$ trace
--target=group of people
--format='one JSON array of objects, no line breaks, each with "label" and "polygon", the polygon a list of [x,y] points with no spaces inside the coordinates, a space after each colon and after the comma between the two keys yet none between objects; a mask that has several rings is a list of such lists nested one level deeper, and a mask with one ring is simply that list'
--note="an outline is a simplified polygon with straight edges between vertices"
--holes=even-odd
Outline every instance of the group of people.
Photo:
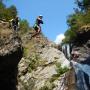
[{"label": "group of people", "polygon": [[[40,34],[41,30],[41,28],[40,24],[43,24],[43,19],[42,21],[43,17],[42,15],[39,15],[36,19],[35,23],[33,27],[35,31],[35,34],[32,35],[31,38],[36,36],[36,35]],[[19,30],[20,22],[19,24],[20,21],[18,16],[14,17],[16,18],[10,20],[10,23],[13,30],[17,32]]]}]

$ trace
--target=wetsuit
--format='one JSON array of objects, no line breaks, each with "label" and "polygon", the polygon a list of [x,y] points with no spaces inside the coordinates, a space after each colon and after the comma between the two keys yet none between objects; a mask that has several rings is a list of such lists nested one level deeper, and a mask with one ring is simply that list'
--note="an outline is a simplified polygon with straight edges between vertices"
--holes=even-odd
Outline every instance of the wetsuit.
[{"label": "wetsuit", "polygon": [[43,24],[43,21],[41,19],[37,18],[35,23],[33,27],[36,31],[37,31],[40,27],[41,29],[40,24]]}]

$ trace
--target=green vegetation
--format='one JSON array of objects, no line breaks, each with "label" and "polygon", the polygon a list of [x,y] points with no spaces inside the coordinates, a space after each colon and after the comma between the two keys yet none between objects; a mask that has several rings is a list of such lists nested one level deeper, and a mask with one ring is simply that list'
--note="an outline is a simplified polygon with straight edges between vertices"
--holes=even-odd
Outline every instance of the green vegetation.
[{"label": "green vegetation", "polygon": [[[3,3],[3,0],[0,0],[0,20],[7,22],[9,22],[10,26],[11,24],[10,20],[16,18],[14,17],[18,16],[18,12],[16,7],[13,5],[9,7],[5,7],[7,6]],[[31,41],[30,44],[26,44],[26,47],[24,47],[24,52],[23,56],[28,59],[30,60],[29,69],[30,73],[31,71],[31,70],[35,69],[37,66],[39,62],[38,59],[39,61],[39,57],[36,53],[31,56],[29,54],[31,53],[30,50],[33,46],[33,44]],[[28,21],[24,19],[22,20],[20,19],[19,25],[20,23],[19,27],[19,31],[20,29],[19,33],[22,38],[23,34],[27,33],[29,30],[33,30],[32,29],[29,25]],[[10,27],[11,29],[11,26]],[[31,57],[28,57],[29,56]]]},{"label": "green vegetation", "polygon": [[59,78],[61,76],[58,74],[54,74],[50,79],[49,81],[52,83],[53,82]]},{"label": "green vegetation", "polygon": [[72,14],[68,16],[67,23],[69,27],[67,31],[65,33],[65,37],[66,37],[63,41],[63,43],[72,43],[76,40],[77,36],[77,33],[80,32],[82,26],[89,25],[90,25],[90,0],[81,0],[83,1],[79,0],[76,0],[77,7],[75,8],[75,12]]},{"label": "green vegetation", "polygon": [[3,3],[3,1],[1,0],[0,3],[0,20],[3,20],[8,21],[13,18],[15,18],[17,14],[17,10],[15,6],[13,5],[7,8]]},{"label": "green vegetation", "polygon": [[90,0],[76,0],[76,2],[78,6],[81,10],[82,11],[87,11],[90,7]]},{"label": "green vegetation", "polygon": [[[57,64],[57,69],[56,67],[57,74],[55,74],[49,79],[51,80],[49,80],[53,87],[54,89],[55,85],[53,83],[56,79],[57,81],[59,77],[63,74],[69,70],[67,67],[62,68],[61,65],[62,64]],[[52,89],[51,88],[51,90],[52,90]]]},{"label": "green vegetation", "polygon": [[20,23],[20,28],[21,34],[23,34],[29,31],[30,27],[29,28],[29,24],[27,20],[21,20]]},{"label": "green vegetation", "polygon": [[[4,3],[3,4],[3,0],[0,0],[0,20],[7,21],[9,21],[17,16],[18,12],[17,13],[17,8],[13,5],[9,7],[6,7]],[[20,28],[19,26],[20,30],[20,33],[23,34],[29,30],[30,30],[29,24],[27,20],[20,20]]]},{"label": "green vegetation", "polygon": [[59,76],[63,74],[69,70],[67,67],[61,67],[61,64],[59,63],[56,64],[56,69],[57,73]]},{"label": "green vegetation", "polygon": [[30,73],[31,71],[36,69],[39,64],[40,57],[38,56],[40,55],[34,54],[31,56],[29,57],[31,58],[27,58],[30,60],[29,64],[29,68],[28,69]]},{"label": "green vegetation", "polygon": [[54,90],[52,89],[56,87],[55,86],[54,84],[47,81],[44,86],[39,89],[40,90]]},{"label": "green vegetation", "polygon": [[61,75],[70,70],[66,67],[61,67],[61,64],[60,63],[56,63],[56,68],[57,74],[55,74],[51,77],[53,78],[49,78],[51,79],[49,80],[51,83],[58,79]]},{"label": "green vegetation", "polygon": [[63,41],[63,43],[73,43],[73,42],[75,39],[77,35],[75,31],[74,33],[74,31],[70,29],[65,32],[65,37],[66,37]]},{"label": "green vegetation", "polygon": [[53,90],[51,89],[50,89],[46,86],[44,86],[39,89],[40,90]]}]

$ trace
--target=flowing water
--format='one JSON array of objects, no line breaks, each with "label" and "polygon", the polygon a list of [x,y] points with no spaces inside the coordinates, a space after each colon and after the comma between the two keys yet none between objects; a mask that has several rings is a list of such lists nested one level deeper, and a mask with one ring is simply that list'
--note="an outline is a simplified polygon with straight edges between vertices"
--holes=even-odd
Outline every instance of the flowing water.
[{"label": "flowing water", "polygon": [[84,64],[78,63],[74,61],[71,61],[72,64],[75,71],[76,76],[75,74],[76,78],[76,82],[77,90],[90,90],[90,66],[88,64]]},{"label": "flowing water", "polygon": [[[76,84],[77,88],[76,86],[77,89],[75,90],[90,90],[90,57],[85,57],[85,58],[81,58],[81,60],[80,60],[78,61],[82,61],[82,60],[83,59],[86,61],[79,63],[72,60],[70,60],[70,64],[71,62],[73,69],[74,67],[75,73]],[[70,46],[66,44],[66,45],[63,46],[62,49],[64,52],[62,53],[64,53],[66,58],[69,59],[70,59],[70,54],[71,56],[70,51],[71,53],[70,48]],[[65,49],[65,47],[66,47],[66,48]]]}]

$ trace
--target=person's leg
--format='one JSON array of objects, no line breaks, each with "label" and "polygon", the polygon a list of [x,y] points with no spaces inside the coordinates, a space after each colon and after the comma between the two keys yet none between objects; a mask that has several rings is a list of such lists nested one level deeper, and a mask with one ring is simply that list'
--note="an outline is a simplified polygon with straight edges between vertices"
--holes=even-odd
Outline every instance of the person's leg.
[{"label": "person's leg", "polygon": [[17,28],[15,24],[14,26],[14,31],[16,31],[16,27]]},{"label": "person's leg", "polygon": [[17,30],[16,29],[15,25],[11,26],[13,27],[13,31]]},{"label": "person's leg", "polygon": [[38,30],[36,31],[36,35],[39,35],[41,31],[41,27],[39,26],[38,25]]},{"label": "person's leg", "polygon": [[16,25],[16,33],[18,30],[18,25]]},{"label": "person's leg", "polygon": [[38,29],[38,34],[40,34],[41,30],[41,29],[40,25]]},{"label": "person's leg", "polygon": [[35,37],[37,35],[41,32],[41,29],[38,25],[35,29],[35,34],[34,34],[30,37]]}]

